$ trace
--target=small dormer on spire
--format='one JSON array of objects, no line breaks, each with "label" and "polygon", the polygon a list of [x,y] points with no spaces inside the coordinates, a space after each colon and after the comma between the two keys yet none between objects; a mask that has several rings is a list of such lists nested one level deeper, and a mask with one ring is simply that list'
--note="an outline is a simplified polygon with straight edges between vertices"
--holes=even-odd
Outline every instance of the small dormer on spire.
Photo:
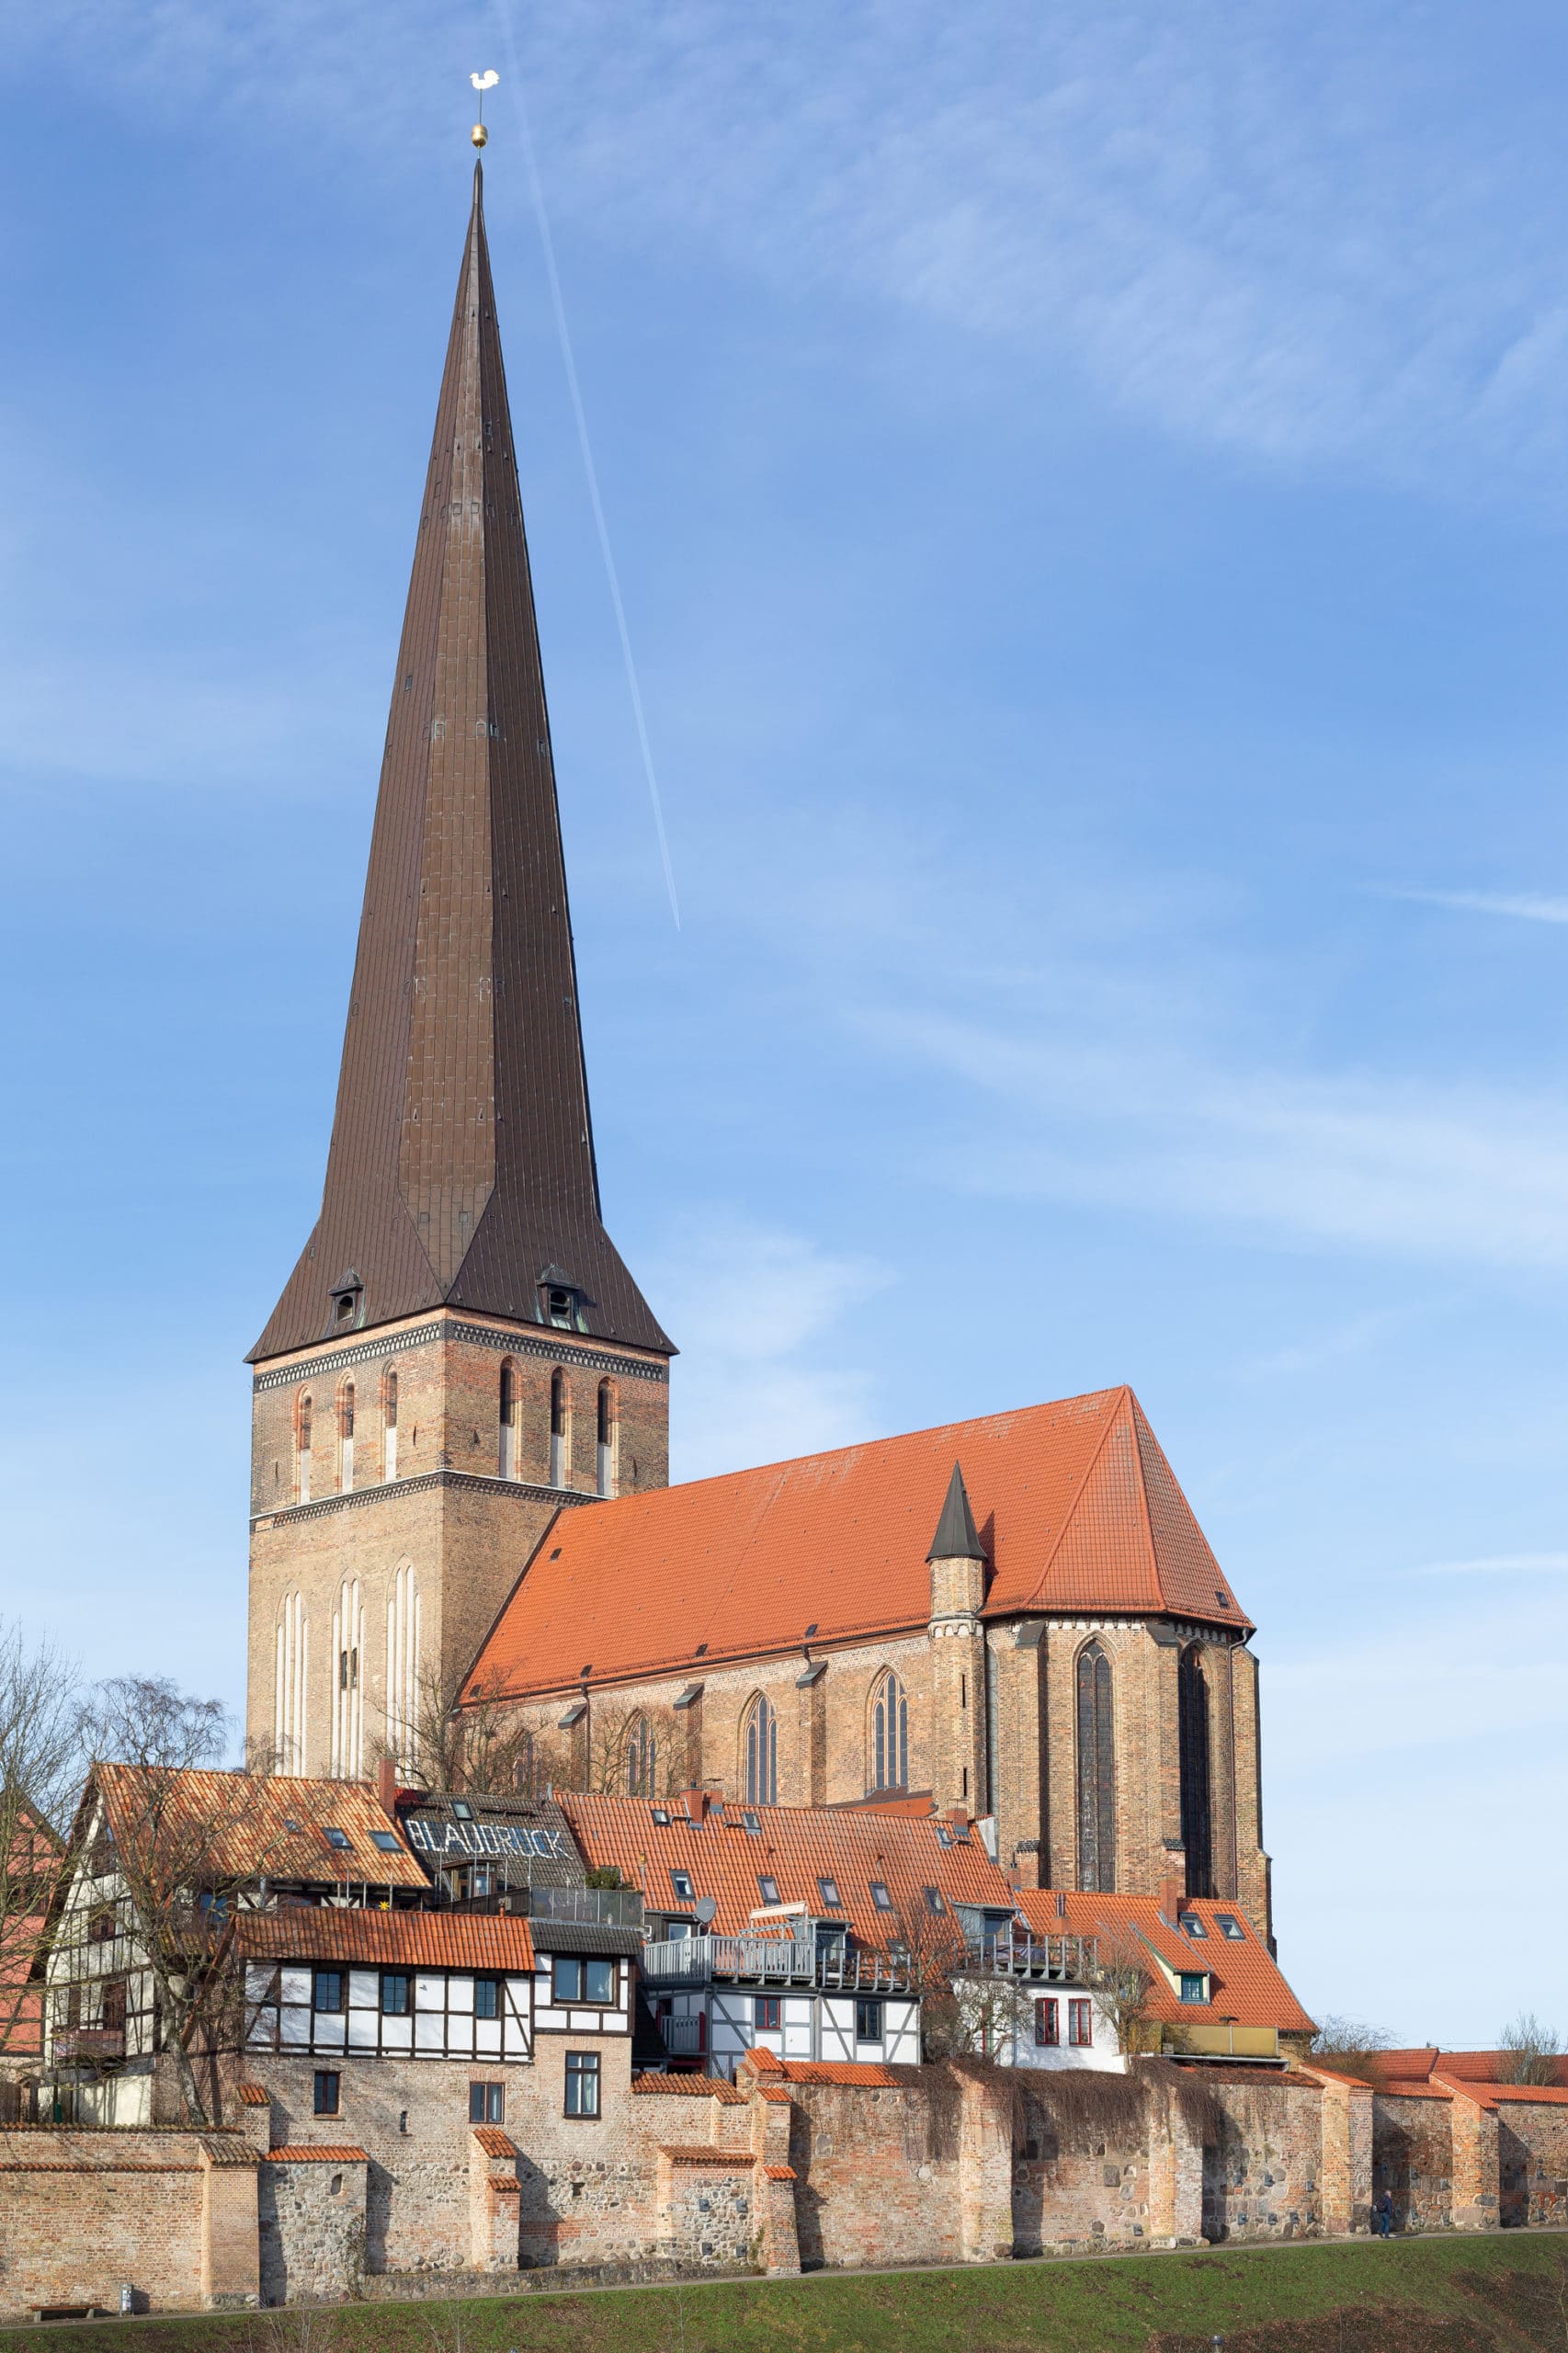
[{"label": "small dormer on spire", "polygon": [[955,1461],[937,1528],[926,1558],[931,1563],[948,1560],[984,1561],[986,1557],[978,1535],[960,1463]]}]

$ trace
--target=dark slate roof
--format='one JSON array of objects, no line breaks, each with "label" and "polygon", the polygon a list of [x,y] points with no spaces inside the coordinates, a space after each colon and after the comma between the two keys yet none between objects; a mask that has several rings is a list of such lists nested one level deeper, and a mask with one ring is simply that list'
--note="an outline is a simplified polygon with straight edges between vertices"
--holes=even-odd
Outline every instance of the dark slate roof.
[{"label": "dark slate roof", "polygon": [[350,1265],[364,1279],[356,1324],[373,1325],[444,1303],[538,1323],[540,1273],[555,1264],[574,1268],[588,1332],[666,1354],[672,1347],[601,1224],[553,764],[517,468],[477,171],[392,694],[321,1216],[252,1358],[254,1361],[321,1341],[331,1326],[330,1281]]},{"label": "dark slate roof", "polygon": [[948,1559],[984,1560],[985,1555],[977,1532],[960,1464],[955,1461],[935,1536],[926,1558],[930,1561]]}]

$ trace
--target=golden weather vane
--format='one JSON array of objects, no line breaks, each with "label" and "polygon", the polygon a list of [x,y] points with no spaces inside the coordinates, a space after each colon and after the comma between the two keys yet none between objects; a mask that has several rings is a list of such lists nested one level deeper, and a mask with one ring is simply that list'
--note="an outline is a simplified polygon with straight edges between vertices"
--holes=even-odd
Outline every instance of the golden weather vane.
[{"label": "golden weather vane", "polygon": [[484,93],[497,85],[499,77],[495,69],[488,69],[482,74],[477,72],[471,74],[471,84],[479,95],[479,119],[473,126],[471,134],[472,144],[481,149],[487,143],[488,134],[483,117]]}]

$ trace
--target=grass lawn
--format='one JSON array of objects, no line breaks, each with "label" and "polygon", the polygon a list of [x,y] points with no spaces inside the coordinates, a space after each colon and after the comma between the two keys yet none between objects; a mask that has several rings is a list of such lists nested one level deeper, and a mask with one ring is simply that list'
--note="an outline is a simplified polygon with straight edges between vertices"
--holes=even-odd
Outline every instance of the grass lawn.
[{"label": "grass lawn", "polygon": [[1511,2233],[1499,2235],[1119,2257],[770,2283],[746,2281],[442,2303],[359,2305],[256,2315],[0,2329],[0,2353],[49,2345],[96,2343],[106,2327],[134,2353],[1205,2353],[1217,2331],[1233,2353],[1568,2353],[1568,2234]]}]

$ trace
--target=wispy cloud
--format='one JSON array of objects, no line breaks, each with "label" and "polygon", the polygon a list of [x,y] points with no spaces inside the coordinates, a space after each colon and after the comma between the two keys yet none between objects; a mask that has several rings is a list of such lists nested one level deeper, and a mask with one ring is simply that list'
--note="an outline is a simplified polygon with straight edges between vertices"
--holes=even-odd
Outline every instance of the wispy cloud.
[{"label": "wispy cloud", "polygon": [[1568,925],[1568,897],[1529,892],[1516,893],[1410,888],[1402,888],[1386,892],[1387,897],[1460,911],[1483,914],[1550,925]]},{"label": "wispy cloud", "polygon": [[1464,1576],[1497,1574],[1568,1574],[1568,1553],[1544,1552],[1505,1554],[1429,1564],[1404,1572],[1410,1576]]},{"label": "wispy cloud", "polygon": [[1314,1338],[1249,1358],[1242,1368],[1244,1377],[1284,1376],[1318,1370],[1329,1364],[1357,1357],[1369,1351],[1408,1324],[1414,1310],[1386,1309],[1358,1314]]}]

